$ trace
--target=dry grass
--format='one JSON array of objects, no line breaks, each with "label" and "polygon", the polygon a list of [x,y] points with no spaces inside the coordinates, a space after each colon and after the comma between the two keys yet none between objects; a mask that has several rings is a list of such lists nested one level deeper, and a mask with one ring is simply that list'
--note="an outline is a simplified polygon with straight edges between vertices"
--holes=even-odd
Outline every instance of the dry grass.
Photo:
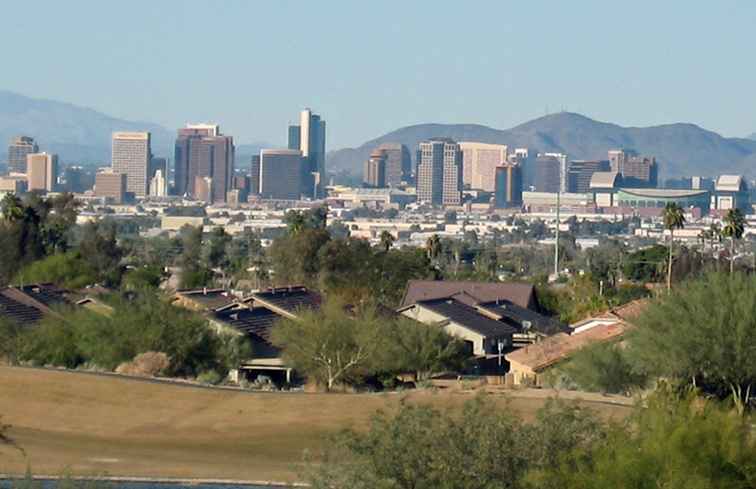
[{"label": "dry grass", "polygon": [[[374,412],[396,408],[401,399],[441,406],[458,406],[471,395],[458,392],[414,392],[407,394],[324,394],[244,393],[147,383],[127,379],[107,378],[75,373],[0,367],[0,416],[13,427],[10,434],[26,452],[26,457],[7,447],[0,448],[0,472],[23,473],[29,463],[38,474],[58,474],[66,470],[78,475],[126,475],[133,476],[293,481],[305,450],[317,452],[328,435],[346,427],[362,428]],[[530,396],[510,399],[511,407],[528,419],[544,403],[544,398]],[[600,415],[623,415],[627,408],[595,404]],[[497,401],[504,402],[504,396],[496,396]]]}]

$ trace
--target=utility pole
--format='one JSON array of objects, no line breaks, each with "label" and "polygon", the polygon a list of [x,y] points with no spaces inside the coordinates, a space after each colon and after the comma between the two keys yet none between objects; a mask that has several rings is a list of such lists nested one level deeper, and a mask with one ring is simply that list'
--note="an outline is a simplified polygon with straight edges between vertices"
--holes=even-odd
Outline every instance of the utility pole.
[{"label": "utility pole", "polygon": [[559,276],[559,250],[560,216],[560,193],[561,189],[557,189],[556,219],[555,242],[554,267],[554,279],[557,280]]}]

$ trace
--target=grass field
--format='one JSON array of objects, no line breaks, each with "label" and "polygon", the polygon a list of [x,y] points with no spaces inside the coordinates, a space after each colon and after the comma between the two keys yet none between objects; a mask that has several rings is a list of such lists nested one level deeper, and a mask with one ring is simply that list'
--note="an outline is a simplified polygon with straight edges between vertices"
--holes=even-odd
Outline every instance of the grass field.
[{"label": "grass field", "polygon": [[[23,473],[28,465],[38,474],[60,474],[66,470],[76,475],[125,475],[132,476],[295,481],[305,449],[316,453],[328,435],[348,427],[364,427],[371,415],[380,409],[389,410],[396,408],[401,399],[413,402],[455,407],[473,395],[452,390],[438,392],[420,391],[401,394],[349,394],[251,393],[224,391],[142,382],[134,380],[64,372],[0,367],[0,414],[4,422],[13,425],[10,434],[25,451],[26,455],[7,447],[0,448],[0,473]],[[526,419],[544,403],[544,394],[516,394],[508,403]],[[599,416],[623,416],[628,408],[593,402]],[[497,402],[507,402],[503,395],[496,395]]]}]

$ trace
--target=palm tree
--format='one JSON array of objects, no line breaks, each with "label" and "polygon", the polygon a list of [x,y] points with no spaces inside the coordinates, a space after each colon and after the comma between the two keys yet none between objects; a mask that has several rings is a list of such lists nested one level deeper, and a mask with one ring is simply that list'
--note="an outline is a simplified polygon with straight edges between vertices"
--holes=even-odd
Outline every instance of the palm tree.
[{"label": "palm tree", "polygon": [[381,232],[379,239],[380,241],[380,246],[384,249],[385,253],[389,251],[393,245],[395,241],[395,239],[389,231],[385,230]]},{"label": "palm tree", "polygon": [[724,221],[725,225],[722,231],[723,236],[730,238],[730,274],[733,274],[734,270],[735,256],[735,241],[741,239],[745,230],[745,217],[740,209],[730,209],[725,216]]},{"label": "palm tree", "polygon": [[667,287],[668,291],[671,290],[672,267],[673,255],[673,251],[674,229],[683,229],[685,222],[685,217],[682,209],[676,202],[670,202],[664,207],[663,214],[664,227],[670,231],[669,244],[669,253],[667,275]]}]

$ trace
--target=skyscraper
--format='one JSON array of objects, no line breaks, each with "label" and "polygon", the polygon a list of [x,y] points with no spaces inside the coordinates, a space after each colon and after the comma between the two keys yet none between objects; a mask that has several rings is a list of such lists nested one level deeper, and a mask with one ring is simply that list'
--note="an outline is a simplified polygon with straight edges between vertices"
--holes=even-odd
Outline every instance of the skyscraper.
[{"label": "skyscraper", "polygon": [[40,152],[38,146],[32,137],[24,136],[19,136],[12,139],[8,147],[8,169],[9,173],[25,173],[27,166],[27,155]]},{"label": "skyscraper", "polygon": [[305,168],[307,164],[299,150],[283,149],[263,149],[260,156],[260,194],[262,198],[271,199],[299,200],[306,186],[305,177]]},{"label": "skyscraper", "polygon": [[[209,197],[209,202],[226,202],[226,192],[232,188],[232,179],[234,171],[235,149],[232,136],[221,135],[219,126],[215,124],[188,124],[186,128],[179,129],[175,146],[174,158],[175,162],[175,193],[179,195],[187,195],[201,200],[196,184],[201,187],[202,197],[207,197],[205,186],[211,182]],[[208,176],[211,180],[203,180]]]},{"label": "skyscraper", "polygon": [[250,174],[250,185],[249,194],[254,195],[258,195],[260,192],[260,179],[261,159],[260,155],[252,155],[251,159]]},{"label": "skyscraper", "polygon": [[288,146],[290,150],[300,150],[305,161],[305,177],[308,181],[306,194],[316,198],[324,195],[325,170],[326,124],[319,115],[315,114],[309,108],[300,112],[300,124],[289,126],[289,137]]},{"label": "skyscraper", "polygon": [[539,155],[534,162],[534,187],[537,192],[543,192],[556,193],[560,191],[560,173],[561,169],[560,160],[552,156]]},{"label": "skyscraper", "polygon": [[612,172],[621,173],[623,180],[623,185],[628,187],[655,188],[658,186],[658,166],[655,157],[651,157],[639,156],[636,152],[629,150],[610,150],[608,154]]},{"label": "skyscraper", "polygon": [[463,181],[464,185],[469,185],[471,188],[493,192],[495,188],[495,174],[496,168],[507,160],[508,147],[504,145],[473,142],[460,142],[459,145],[463,155]]},{"label": "skyscraper", "polygon": [[151,136],[149,132],[114,132],[112,136],[112,168],[115,173],[124,173],[127,178],[127,190],[137,197],[144,197],[148,194],[149,186],[149,166],[152,158],[151,147]]},{"label": "skyscraper", "polygon": [[417,189],[418,201],[429,203],[433,205],[456,206],[461,204],[462,178],[462,153],[458,144],[454,140],[443,138],[445,139],[433,139],[419,143],[419,159],[417,175]]},{"label": "skyscraper", "polygon": [[495,208],[503,208],[520,206],[522,202],[522,169],[520,165],[515,163],[504,163],[496,168],[495,173],[496,180],[495,195]]},{"label": "skyscraper", "polygon": [[27,187],[29,191],[41,191],[52,192],[56,190],[58,174],[58,156],[55,154],[44,153],[33,153],[27,154],[26,172],[27,180]]},{"label": "skyscraper", "polygon": [[569,182],[569,164],[567,155],[563,153],[545,153],[544,156],[556,158],[559,162],[560,190],[560,192],[568,192]]},{"label": "skyscraper", "polygon": [[599,172],[605,172],[610,170],[610,162],[606,160],[574,160],[570,162],[568,176],[568,186],[566,191],[573,193],[585,193],[589,192],[591,179],[594,173]]},{"label": "skyscraper", "polygon": [[376,148],[386,154],[386,186],[397,186],[405,182],[411,181],[412,175],[412,163],[409,151],[407,147],[400,143],[383,143]]},{"label": "skyscraper", "polygon": [[386,152],[376,148],[371,154],[369,158],[365,163],[363,181],[366,186],[374,188],[382,188],[387,186],[386,180],[387,166],[387,156]]}]

